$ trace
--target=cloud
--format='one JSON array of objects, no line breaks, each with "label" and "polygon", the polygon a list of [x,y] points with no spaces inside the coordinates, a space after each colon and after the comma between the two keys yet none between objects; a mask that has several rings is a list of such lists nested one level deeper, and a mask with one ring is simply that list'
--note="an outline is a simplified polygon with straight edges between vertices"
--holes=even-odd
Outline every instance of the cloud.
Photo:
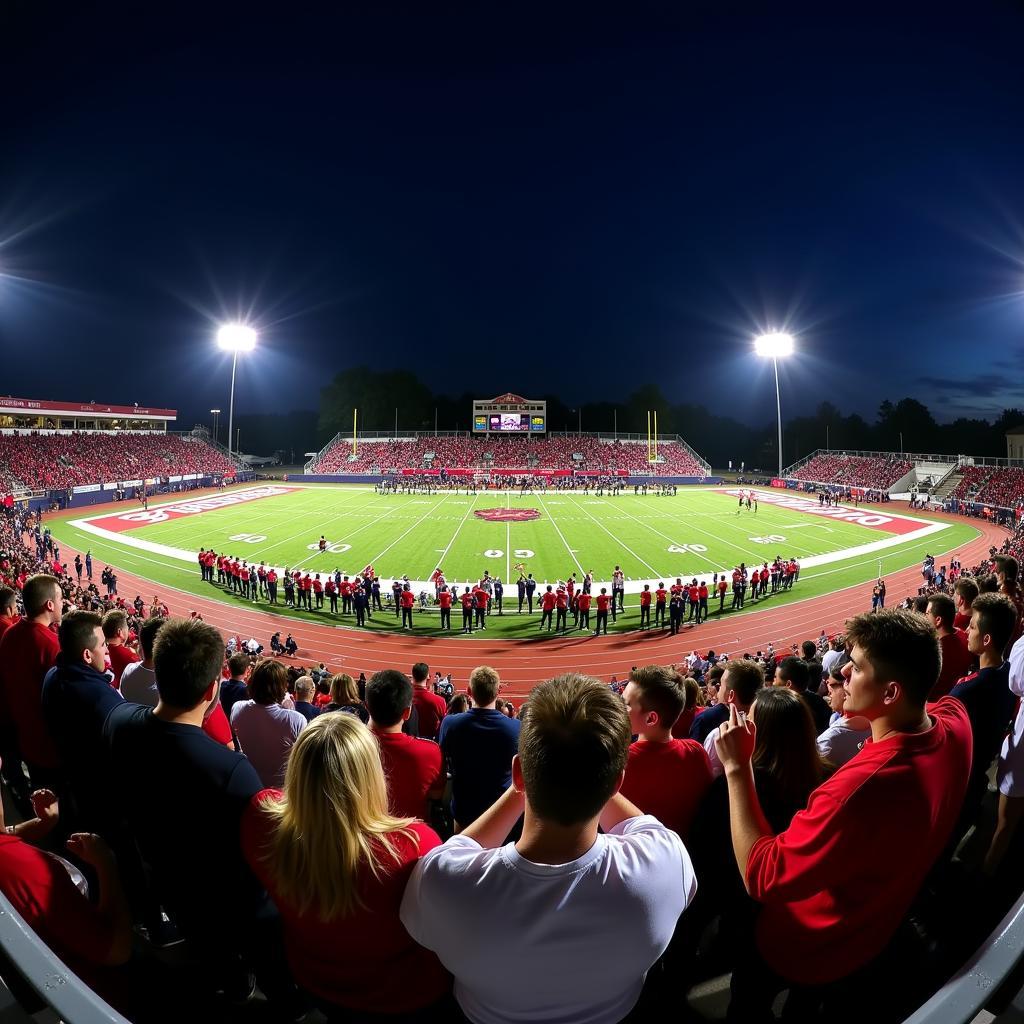
[{"label": "cloud", "polygon": [[929,376],[919,377],[917,383],[942,397],[955,397],[965,399],[997,399],[1000,395],[1019,394],[1019,383],[1008,375],[998,373],[986,372],[960,378]]}]

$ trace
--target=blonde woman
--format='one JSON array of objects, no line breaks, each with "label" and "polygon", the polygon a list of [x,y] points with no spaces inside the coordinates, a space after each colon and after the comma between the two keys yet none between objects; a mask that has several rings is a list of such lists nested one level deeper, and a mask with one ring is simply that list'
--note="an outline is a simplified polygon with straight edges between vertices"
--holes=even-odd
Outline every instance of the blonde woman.
[{"label": "blonde woman", "polygon": [[347,673],[334,674],[330,681],[330,701],[324,708],[325,712],[341,711],[356,717],[365,724],[369,719],[368,712],[364,704],[360,699],[357,685],[354,679]]},{"label": "blonde woman", "polygon": [[320,715],[303,730],[291,752],[283,791],[268,789],[255,795],[242,821],[242,844],[246,859],[279,908],[284,925],[287,956],[295,981],[312,995],[331,1021],[384,1020],[419,1022],[451,1020],[450,977],[434,955],[411,940],[399,919],[399,908],[408,878],[418,858],[441,843],[437,834],[423,822],[389,815],[385,780],[375,737],[352,715],[343,713]]}]

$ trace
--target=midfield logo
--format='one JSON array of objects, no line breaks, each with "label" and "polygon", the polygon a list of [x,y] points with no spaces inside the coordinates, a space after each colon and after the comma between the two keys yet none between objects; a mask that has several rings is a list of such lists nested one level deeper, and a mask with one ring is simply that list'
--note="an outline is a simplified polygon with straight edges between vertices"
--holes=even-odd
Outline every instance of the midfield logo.
[{"label": "midfield logo", "polygon": [[510,508],[491,508],[491,509],[474,510],[474,516],[489,522],[524,522],[539,519],[541,514],[537,509]]}]

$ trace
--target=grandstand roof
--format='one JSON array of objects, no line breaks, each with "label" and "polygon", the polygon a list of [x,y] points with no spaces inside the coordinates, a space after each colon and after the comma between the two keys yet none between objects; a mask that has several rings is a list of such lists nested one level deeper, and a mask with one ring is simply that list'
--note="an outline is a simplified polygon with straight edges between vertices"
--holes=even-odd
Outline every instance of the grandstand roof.
[{"label": "grandstand roof", "polygon": [[148,419],[176,420],[176,410],[134,406],[120,406],[95,403],[81,403],[54,401],[30,400],[0,395],[0,414],[19,415],[35,413],[52,413],[69,416],[81,416],[85,414],[99,418],[144,417]]}]

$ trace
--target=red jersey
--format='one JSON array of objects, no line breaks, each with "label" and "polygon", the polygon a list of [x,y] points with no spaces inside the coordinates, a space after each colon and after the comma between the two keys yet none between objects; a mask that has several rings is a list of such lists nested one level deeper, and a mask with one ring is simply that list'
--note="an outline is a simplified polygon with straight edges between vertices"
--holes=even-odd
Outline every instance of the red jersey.
[{"label": "red jersey", "polygon": [[972,615],[971,611],[961,612],[956,614],[953,623],[954,629],[966,631],[968,629]]},{"label": "red jersey", "polygon": [[399,860],[382,854],[379,879],[366,867],[361,868],[357,881],[358,903],[346,918],[322,921],[314,904],[302,914],[284,900],[267,870],[264,855],[274,824],[259,808],[262,801],[281,794],[275,790],[264,790],[254,796],[242,819],[241,846],[249,865],[278,906],[283,924],[287,960],[297,984],[318,998],[353,1010],[398,1014],[409,1012],[439,999],[450,989],[451,979],[433,953],[416,944],[400,922],[399,911],[406,884],[418,858],[441,843],[436,833],[420,821],[410,826],[414,841],[397,832],[390,835]]},{"label": "red jersey", "polygon": [[688,589],[688,595],[690,603],[693,604],[697,603],[699,596],[699,588],[696,586],[690,586]]},{"label": "red jersey", "polygon": [[582,591],[578,596],[578,606],[581,611],[589,611],[591,604],[591,594]]},{"label": "red jersey", "polygon": [[655,591],[656,601],[657,604],[665,604],[667,597],[667,592],[665,588],[661,587]]},{"label": "red jersey", "polygon": [[343,579],[339,587],[339,592],[343,598],[351,595],[353,589],[352,582]]},{"label": "red jersey", "polygon": [[111,685],[115,688],[119,687],[123,671],[128,665],[141,661],[140,656],[123,644],[108,645],[108,652],[110,660],[110,667],[114,674],[114,679]]},{"label": "red jersey", "polygon": [[611,598],[606,594],[599,594],[596,599],[597,603],[597,608],[599,612],[607,612]]},{"label": "red jersey", "polygon": [[8,616],[0,615],[0,640],[6,632],[6,631],[18,622],[20,617],[16,615],[12,616]]},{"label": "red jersey", "polygon": [[227,746],[232,740],[231,728],[222,706],[218,700],[211,712],[203,722],[202,729],[204,733],[222,745]]},{"label": "red jersey", "polygon": [[770,968],[789,980],[806,985],[826,984],[857,970],[880,953],[901,923],[928,873],[948,841],[963,802],[972,761],[972,733],[967,712],[959,701],[948,697],[927,708],[934,725],[923,734],[900,733],[878,742],[867,741],[859,753],[812,793],[805,810],[798,812],[787,829],[776,836],[764,836],[753,845],[746,868],[747,887],[752,898],[763,904],[756,928],[757,949]]},{"label": "red jersey", "polygon": [[725,594],[728,589],[728,583],[724,577],[718,582],[718,590],[720,594]]},{"label": "red jersey", "polygon": [[650,814],[685,838],[704,796],[713,781],[710,761],[702,745],[691,739],[672,739],[665,743],[640,740],[630,745],[625,780],[620,792],[646,814]]},{"label": "red jersey", "polygon": [[267,573],[266,582],[269,584],[276,584],[278,578],[276,572],[271,570]]},{"label": "red jersey", "polygon": [[409,590],[403,590],[401,593],[401,605],[403,609],[412,609],[415,604],[415,595],[411,589]]},{"label": "red jersey", "polygon": [[472,593],[467,591],[460,596],[460,600],[464,610],[472,609],[474,599]]},{"label": "red jersey", "polygon": [[489,598],[487,592],[483,589],[478,587],[471,592],[474,599],[476,607],[479,609],[486,609]]},{"label": "red jersey", "polygon": [[414,686],[413,691],[413,705],[417,711],[420,736],[435,740],[439,732],[440,723],[447,711],[445,699],[425,688]]},{"label": "red jersey", "polygon": [[556,594],[556,607],[561,610],[568,608],[568,597],[566,591],[558,591]]},{"label": "red jersey", "polygon": [[556,595],[552,592],[545,592],[542,598],[542,607],[544,611],[550,611],[554,609],[556,602]]},{"label": "red jersey", "polygon": [[702,583],[698,589],[698,595],[701,600],[707,600],[709,595],[709,591],[707,585]]},{"label": "red jersey", "polygon": [[302,578],[300,582],[300,586],[303,591],[310,591],[312,588],[312,579],[307,575]]},{"label": "red jersey", "polygon": [[650,590],[645,590],[640,592],[639,598],[641,607],[650,607],[652,596]]},{"label": "red jersey", "polygon": [[332,596],[337,593],[337,589],[332,579],[329,579],[324,587],[324,591],[328,596]]},{"label": "red jersey", "polygon": [[677,583],[678,584],[673,584],[670,588],[670,592],[672,595],[681,594],[685,588],[682,585]]},{"label": "red jersey", "polygon": [[19,749],[27,761],[40,767],[55,768],[60,764],[59,757],[42,715],[41,692],[43,678],[56,661],[60,648],[56,633],[52,629],[24,618],[7,630],[0,641],[0,716],[13,724]]},{"label": "red jersey", "polygon": [[318,579],[314,579],[312,583],[312,589],[314,593],[318,594],[322,594],[324,588],[322,582]]},{"label": "red jersey", "polygon": [[422,820],[427,816],[427,795],[431,790],[442,788],[446,781],[440,748],[437,743],[429,739],[413,737],[400,732],[396,733],[375,733],[387,784],[389,809],[396,817],[410,817]]},{"label": "red jersey", "polygon": [[450,591],[445,590],[438,595],[439,606],[444,609],[450,609],[452,605],[452,596]]},{"label": "red jersey", "polygon": [[967,634],[961,630],[957,630],[952,634],[939,638],[941,654],[941,672],[928,697],[928,701],[935,701],[948,694],[959,679],[969,673],[975,659],[969,652]]}]

